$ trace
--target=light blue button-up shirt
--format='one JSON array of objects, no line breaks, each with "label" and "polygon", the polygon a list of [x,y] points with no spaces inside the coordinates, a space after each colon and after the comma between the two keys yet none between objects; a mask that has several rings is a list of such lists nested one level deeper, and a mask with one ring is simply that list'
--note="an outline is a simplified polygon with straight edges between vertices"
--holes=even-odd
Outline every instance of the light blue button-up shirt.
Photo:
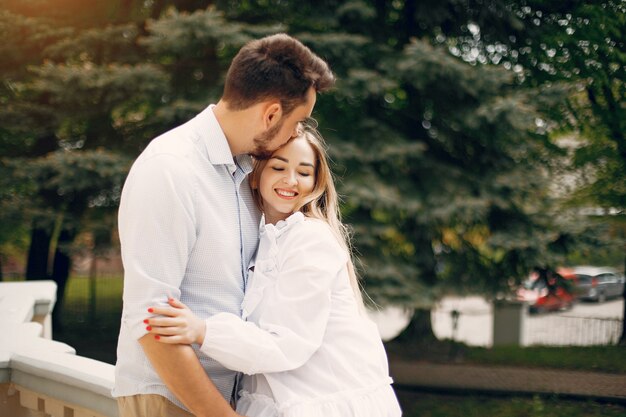
[{"label": "light blue button-up shirt", "polygon": [[[254,204],[246,176],[253,168],[250,156],[233,157],[223,132],[210,106],[195,118],[153,140],[135,162],[125,183],[121,198],[118,223],[124,269],[124,305],[117,353],[116,378],[113,395],[160,394],[184,408],[159,378],[137,340],[147,333],[143,321],[147,316],[147,308],[156,304],[166,304],[168,296],[179,298],[199,317],[207,318],[223,311],[240,315],[244,292],[247,267],[256,250],[260,215]],[[231,398],[236,374],[202,353],[194,346],[204,369],[227,400]]]}]

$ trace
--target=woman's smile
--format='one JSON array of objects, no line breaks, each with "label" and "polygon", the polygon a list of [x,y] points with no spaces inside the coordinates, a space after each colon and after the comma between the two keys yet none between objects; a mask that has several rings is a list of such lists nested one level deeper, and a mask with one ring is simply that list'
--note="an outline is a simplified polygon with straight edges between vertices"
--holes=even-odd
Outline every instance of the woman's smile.
[{"label": "woman's smile", "polygon": [[288,200],[296,198],[298,194],[297,192],[285,189],[275,189],[276,194],[280,197]]}]

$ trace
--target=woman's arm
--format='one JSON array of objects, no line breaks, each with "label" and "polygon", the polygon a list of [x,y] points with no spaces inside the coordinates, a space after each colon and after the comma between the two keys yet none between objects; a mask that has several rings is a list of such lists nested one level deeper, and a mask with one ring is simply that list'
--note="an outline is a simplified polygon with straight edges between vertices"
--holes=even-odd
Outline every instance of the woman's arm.
[{"label": "woman's arm", "polygon": [[267,287],[264,293],[258,325],[244,321],[238,316],[227,313],[220,313],[204,321],[206,336],[202,337],[200,319],[191,316],[183,309],[172,314],[155,307],[154,313],[170,315],[170,317],[149,319],[150,331],[157,334],[163,343],[200,343],[202,351],[228,368],[249,374],[286,371],[302,366],[321,345],[330,313],[332,285],[339,272],[346,264],[347,256],[326,225],[318,222],[304,222],[293,229],[282,244],[278,275],[275,284]]}]

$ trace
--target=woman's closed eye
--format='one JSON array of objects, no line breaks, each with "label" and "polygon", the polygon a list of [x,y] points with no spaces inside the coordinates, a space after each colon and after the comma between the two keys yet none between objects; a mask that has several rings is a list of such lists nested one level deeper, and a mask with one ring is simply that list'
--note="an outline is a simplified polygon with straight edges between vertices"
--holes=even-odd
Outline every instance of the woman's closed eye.
[{"label": "woman's closed eye", "polygon": [[273,166],[272,169],[272,170],[277,171],[284,171],[284,168],[282,167],[277,166]]}]

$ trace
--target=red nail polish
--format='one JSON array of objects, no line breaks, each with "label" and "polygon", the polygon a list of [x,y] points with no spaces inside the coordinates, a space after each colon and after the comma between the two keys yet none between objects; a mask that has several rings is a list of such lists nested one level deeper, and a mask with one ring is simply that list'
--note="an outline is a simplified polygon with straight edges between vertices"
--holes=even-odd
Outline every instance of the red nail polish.
[{"label": "red nail polish", "polygon": [[148,312],[151,313],[153,313],[154,309],[153,311],[153,308],[148,308]]},{"label": "red nail polish", "polygon": [[155,339],[158,340],[160,339],[160,336],[159,335],[155,335]]},{"label": "red nail polish", "polygon": [[149,320],[147,319],[146,318],[143,322],[146,324],[148,324]]},{"label": "red nail polish", "polygon": [[151,326],[147,326],[146,329],[147,331],[151,331],[152,330]]}]

